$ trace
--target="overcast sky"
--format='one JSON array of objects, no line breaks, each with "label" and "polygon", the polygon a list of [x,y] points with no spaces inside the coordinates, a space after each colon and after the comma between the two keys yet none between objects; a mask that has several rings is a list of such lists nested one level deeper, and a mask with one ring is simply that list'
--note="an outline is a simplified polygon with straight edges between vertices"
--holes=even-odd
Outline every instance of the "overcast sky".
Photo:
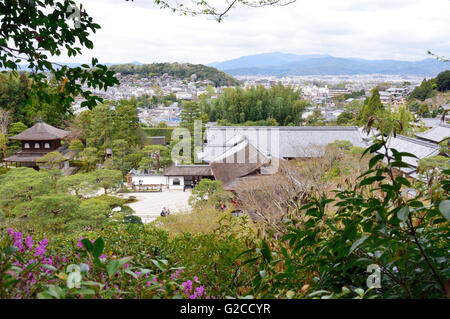
[{"label": "overcast sky", "polygon": [[[229,12],[229,16],[219,23],[210,17],[199,16],[191,17],[156,8],[151,0],[136,0],[130,3],[123,0],[81,0],[87,11],[102,28],[92,38],[94,45],[94,50],[85,50],[83,56],[77,57],[76,62],[88,62],[93,57],[99,58],[100,62],[123,63],[137,61],[144,63],[159,62],[185,62],[206,64],[216,61],[222,61],[247,55],[277,51],[298,54],[328,54],[339,57],[354,57],[370,59],[384,59],[417,60],[427,58],[426,51],[431,50],[439,55],[450,56],[450,0],[299,0],[287,6],[274,6],[259,8],[252,8],[240,5]],[[58,61],[68,61],[67,57],[58,57]],[[225,3],[218,0],[213,3]]]}]

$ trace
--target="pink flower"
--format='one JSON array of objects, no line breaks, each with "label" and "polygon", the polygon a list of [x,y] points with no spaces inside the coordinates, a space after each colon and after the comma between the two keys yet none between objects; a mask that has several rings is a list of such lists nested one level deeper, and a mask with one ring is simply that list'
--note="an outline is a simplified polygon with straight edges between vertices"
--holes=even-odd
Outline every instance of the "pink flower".
[{"label": "pink flower", "polygon": [[34,245],[33,241],[32,236],[27,236],[26,241],[25,239],[25,244],[28,249],[31,250],[33,247],[33,243]]},{"label": "pink flower", "polygon": [[47,239],[43,239],[45,240],[41,241],[38,243],[38,247],[35,248],[35,257],[44,257],[44,255],[46,252],[46,248],[48,244],[49,240]]},{"label": "pink flower", "polygon": [[23,244],[23,234],[20,232],[14,232],[10,227],[8,230],[8,233],[12,236],[14,240],[14,244],[13,245],[18,248],[21,252],[25,252],[25,248]]},{"label": "pink flower", "polygon": [[84,245],[81,241],[86,238],[82,237],[79,237],[78,241],[79,239],[79,241],[76,246],[80,248],[84,248]]},{"label": "pink flower", "polygon": [[196,292],[197,296],[203,296],[204,292],[204,286],[201,286],[196,288]]}]

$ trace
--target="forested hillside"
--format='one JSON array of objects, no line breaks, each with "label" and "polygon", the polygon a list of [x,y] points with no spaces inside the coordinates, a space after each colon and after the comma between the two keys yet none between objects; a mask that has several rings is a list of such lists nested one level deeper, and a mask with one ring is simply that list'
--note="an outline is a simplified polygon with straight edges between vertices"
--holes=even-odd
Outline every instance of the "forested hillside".
[{"label": "forested hillside", "polygon": [[199,64],[181,63],[153,63],[151,64],[140,65],[128,64],[124,64],[112,66],[110,69],[124,75],[138,74],[143,77],[161,76],[166,73],[170,76],[181,78],[190,78],[194,73],[197,77],[196,80],[209,80],[213,82],[215,86],[227,86],[238,85],[239,83],[236,79],[229,75],[212,67]]}]

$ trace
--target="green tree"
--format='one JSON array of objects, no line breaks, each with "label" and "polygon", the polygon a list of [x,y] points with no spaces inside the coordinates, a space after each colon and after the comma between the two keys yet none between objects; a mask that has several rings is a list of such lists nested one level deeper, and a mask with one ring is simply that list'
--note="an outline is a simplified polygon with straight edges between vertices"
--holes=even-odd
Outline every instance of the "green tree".
[{"label": "green tree", "polygon": [[[29,128],[24,124],[21,122],[13,122],[15,123],[11,123],[8,130],[8,136],[10,137],[19,134]],[[19,141],[11,141],[9,146],[10,150],[15,151],[21,148],[21,142]]]},{"label": "green tree", "polygon": [[60,191],[72,193],[73,192],[77,197],[81,197],[92,193],[99,189],[100,187],[92,173],[80,173],[72,175],[63,177],[57,181],[57,189]]},{"label": "green tree", "polygon": [[40,158],[36,161],[39,166],[43,166],[52,169],[59,168],[60,164],[67,160],[67,158],[63,156],[60,152],[56,151],[54,151],[46,154]]},{"label": "green tree", "polygon": [[118,169],[123,172],[124,161],[129,149],[129,145],[127,141],[123,139],[118,139],[113,141],[112,146],[113,156],[113,160],[116,164]]},{"label": "green tree", "polygon": [[99,152],[103,152],[107,148],[113,148],[113,144],[115,140],[125,140],[130,150],[135,146],[142,145],[144,137],[139,124],[139,120],[135,106],[125,101],[119,102],[110,102],[101,104],[90,110],[85,111],[79,114],[75,120],[75,125],[81,129],[82,133],[82,139],[86,141],[86,148],[93,147],[97,148]]},{"label": "green tree", "polygon": [[49,174],[45,171],[37,171],[31,168],[15,168],[0,176],[0,206],[5,213],[9,213],[17,204],[32,201],[35,197],[47,194],[50,192],[52,184]]},{"label": "green tree", "polygon": [[[51,0],[43,0],[39,1],[8,1],[0,3],[0,9],[2,20],[0,31],[0,67],[17,71],[20,63],[26,62],[28,68],[33,71],[29,75],[32,80],[30,97],[35,94],[41,100],[47,101],[54,105],[60,104],[65,110],[69,110],[76,95],[81,95],[85,100],[81,105],[91,107],[102,99],[94,95],[88,90],[83,90],[79,82],[86,83],[92,88],[105,89],[119,83],[114,76],[114,72],[108,70],[106,66],[98,64],[97,59],[93,58],[91,66],[83,64],[82,66],[71,68],[67,66],[51,62],[55,56],[60,56],[63,49],[71,56],[81,54],[82,47],[93,49],[93,44],[89,37],[91,33],[94,33],[101,27],[92,20],[82,6],[76,23],[72,23],[70,18],[72,10],[77,7],[75,1],[69,0],[58,2]],[[49,81],[43,72],[50,72],[53,76],[53,81],[59,83],[59,88],[53,92],[48,91]]]},{"label": "green tree", "polygon": [[51,194],[36,197],[32,201],[19,205],[15,208],[16,214],[22,213],[26,213],[34,227],[41,230],[50,230],[54,232],[59,232],[77,229],[76,225],[84,221],[78,215],[79,199],[75,196],[64,194]]},{"label": "green tree", "polygon": [[432,79],[428,80],[424,79],[419,87],[417,87],[410,93],[409,98],[410,99],[417,99],[421,101],[424,101],[429,98],[433,97],[436,93],[435,89],[436,87],[435,79]]},{"label": "green tree", "polygon": [[80,218],[80,222],[83,222],[82,227],[90,229],[98,229],[98,227],[104,226],[107,224],[109,215],[111,214],[111,209],[107,203],[103,201],[96,198],[91,198],[81,202],[78,213]]},{"label": "green tree", "polygon": [[2,158],[6,158],[8,154],[7,155],[8,148],[8,144],[9,142],[8,137],[4,134],[0,132],[0,151],[2,155]]},{"label": "green tree", "polygon": [[289,86],[283,86],[280,82],[278,84],[267,89],[263,86],[252,87],[244,90],[241,87],[225,89],[224,93],[216,99],[210,101],[211,105],[207,102],[203,107],[203,111],[208,113],[209,120],[224,123],[241,124],[249,122],[266,121],[271,118],[281,125],[287,125],[291,124],[298,125],[301,120],[301,115],[304,110],[310,103],[300,98],[301,94],[301,90],[296,90]]},{"label": "green tree", "polygon": [[103,169],[99,169],[92,173],[93,175],[96,179],[99,184],[100,187],[104,189],[105,195],[107,195],[107,191],[112,188],[117,187],[121,184],[122,178],[122,174],[121,172],[117,170]]},{"label": "green tree", "polygon": [[426,103],[422,103],[419,107],[418,111],[416,112],[419,116],[423,117],[427,117],[430,116],[430,112],[427,104]]},{"label": "green tree", "polygon": [[193,132],[194,121],[200,118],[200,113],[201,115],[199,103],[195,101],[186,101],[183,103],[183,107],[180,115],[181,121],[181,126],[187,128],[192,132]]},{"label": "green tree", "polygon": [[217,206],[230,200],[233,196],[233,194],[223,189],[223,185],[221,181],[215,180],[205,179],[201,179],[200,181],[192,191],[189,201],[190,205],[194,205],[203,202],[208,201]]},{"label": "green tree", "polygon": [[352,112],[348,111],[343,111],[337,118],[337,124],[340,125],[344,125],[352,123],[353,119],[354,121],[354,116]]},{"label": "green tree", "polygon": [[372,95],[364,101],[361,110],[358,115],[358,117],[359,125],[362,126],[366,125],[370,117],[374,116],[378,111],[382,111],[385,110],[384,105],[381,103],[380,96],[379,92],[377,88],[372,89]]},{"label": "green tree", "polygon": [[72,150],[78,151],[82,151],[84,150],[84,146],[82,142],[78,139],[74,139],[76,140],[71,140],[69,145],[69,149]]},{"label": "green tree", "polygon": [[167,147],[159,145],[149,145],[144,147],[143,152],[146,155],[142,159],[139,165],[140,169],[150,169],[158,172],[162,168],[166,167],[172,163],[170,150]]},{"label": "green tree", "polygon": [[449,70],[439,73],[436,79],[437,89],[442,92],[445,92],[450,90],[450,70]]},{"label": "green tree", "polygon": [[87,147],[80,153],[79,154],[79,159],[87,163],[87,171],[90,171],[93,166],[97,163],[98,163],[100,159],[98,153],[98,149],[94,147]]}]

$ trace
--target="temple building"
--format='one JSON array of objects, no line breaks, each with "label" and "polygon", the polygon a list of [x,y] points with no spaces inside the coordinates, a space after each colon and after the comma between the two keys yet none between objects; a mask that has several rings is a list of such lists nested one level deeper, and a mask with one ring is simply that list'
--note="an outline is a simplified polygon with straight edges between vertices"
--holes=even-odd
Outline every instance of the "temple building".
[{"label": "temple building", "polygon": [[49,125],[41,121],[38,122],[38,123],[19,134],[8,138],[11,140],[21,142],[21,149],[12,156],[4,159],[4,162],[16,164],[16,166],[31,167],[38,170],[40,165],[37,161],[47,154],[56,151],[63,155],[67,159],[60,164],[60,169],[65,172],[70,172],[69,161],[76,155],[78,151],[69,150],[68,143],[62,143],[62,140],[70,134],[70,131],[62,130]]}]

